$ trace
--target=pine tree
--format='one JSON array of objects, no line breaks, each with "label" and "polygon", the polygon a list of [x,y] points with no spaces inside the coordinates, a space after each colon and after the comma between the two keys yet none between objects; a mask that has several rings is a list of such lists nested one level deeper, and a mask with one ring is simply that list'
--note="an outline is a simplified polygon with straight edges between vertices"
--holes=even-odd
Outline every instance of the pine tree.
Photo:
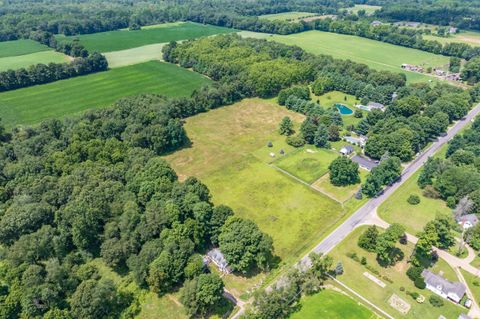
[{"label": "pine tree", "polygon": [[280,124],[279,131],[281,135],[284,135],[289,136],[293,134],[294,133],[293,124],[292,120],[291,120],[288,116],[283,118]]},{"label": "pine tree", "polygon": [[324,124],[320,124],[317,129],[314,136],[314,143],[317,147],[328,148],[330,147],[330,145],[328,141],[328,131]]}]

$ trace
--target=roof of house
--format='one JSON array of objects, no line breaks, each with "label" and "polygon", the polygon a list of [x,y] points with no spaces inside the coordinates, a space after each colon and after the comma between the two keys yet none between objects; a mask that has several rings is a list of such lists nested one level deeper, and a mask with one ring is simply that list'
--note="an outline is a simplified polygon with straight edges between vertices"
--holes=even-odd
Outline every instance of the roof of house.
[{"label": "roof of house", "polygon": [[462,313],[462,315],[461,313],[457,319],[472,319],[471,317],[466,314]]},{"label": "roof of house", "polygon": [[370,170],[377,166],[378,164],[375,162],[362,156],[356,155],[352,157],[352,161],[356,162],[357,163],[361,166],[369,170]]},{"label": "roof of house", "polygon": [[466,288],[464,284],[460,282],[451,282],[441,276],[434,273],[428,270],[422,270],[422,276],[424,279],[426,284],[433,287],[438,288],[443,292],[447,294],[452,293],[456,294],[457,296],[461,297],[466,293]]},{"label": "roof of house", "polygon": [[375,102],[369,102],[368,105],[369,107],[378,108],[384,108],[385,106],[383,104]]},{"label": "roof of house", "polygon": [[464,222],[469,222],[473,225],[475,225],[478,221],[478,216],[477,218],[476,214],[466,214],[468,215],[463,215],[457,218],[457,222],[466,223]]},{"label": "roof of house", "polygon": [[225,258],[220,249],[216,248],[207,252],[207,256],[213,261],[220,267],[224,267],[224,268],[228,266],[228,263]]},{"label": "roof of house", "polygon": [[349,152],[353,152],[354,150],[353,146],[349,145],[345,145],[341,148],[347,150]]}]

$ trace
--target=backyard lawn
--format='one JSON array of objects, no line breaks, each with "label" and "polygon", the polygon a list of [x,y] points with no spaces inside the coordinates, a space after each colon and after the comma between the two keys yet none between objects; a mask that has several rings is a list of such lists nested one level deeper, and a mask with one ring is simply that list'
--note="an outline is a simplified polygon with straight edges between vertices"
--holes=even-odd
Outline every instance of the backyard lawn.
[{"label": "backyard lawn", "polygon": [[[451,209],[447,207],[444,201],[440,199],[434,199],[423,196],[423,193],[417,183],[418,177],[421,171],[419,170],[406,181],[385,201],[379,206],[377,212],[381,218],[390,223],[400,223],[405,226],[408,232],[414,235],[423,229],[426,223],[434,219],[437,214],[451,214]],[[421,201],[418,205],[412,205],[407,202],[408,197],[413,194],[418,195]]]},{"label": "backyard lawn", "polygon": [[212,81],[197,73],[181,68],[175,65],[153,61],[129,66],[41,85],[0,93],[0,102],[2,106],[0,110],[0,115],[5,126],[10,128],[18,124],[34,124],[49,118],[57,118],[81,112],[88,109],[106,107],[122,97],[144,93],[156,93],[175,97],[188,96],[195,90]]},{"label": "backyard lawn", "polygon": [[308,52],[316,54],[325,54],[334,56],[335,58],[346,59],[365,64],[375,69],[392,71],[397,73],[402,72],[406,74],[407,78],[410,82],[425,82],[436,78],[423,74],[406,71],[401,68],[401,64],[406,63],[420,65],[427,67],[440,67],[448,64],[448,57],[437,55],[423,51],[394,45],[361,37],[318,31],[308,31],[300,33],[288,35],[275,35],[269,39],[286,44],[299,46]]},{"label": "backyard lawn", "polygon": [[[374,253],[370,253],[360,248],[357,244],[359,235],[366,229],[366,226],[361,226],[355,230],[329,253],[333,258],[335,263],[339,261],[343,262],[344,274],[336,277],[342,282],[386,312],[396,318],[414,318],[437,319],[441,314],[447,318],[457,318],[459,314],[466,311],[466,309],[448,302],[439,308],[434,307],[428,302],[428,298],[432,293],[426,289],[422,290],[416,288],[406,274],[409,265],[407,261],[413,250],[413,245],[410,243],[407,245],[396,244],[405,254],[405,258],[394,266],[386,268],[379,266]],[[359,262],[347,257],[347,254],[355,252],[357,254],[359,258],[365,257],[368,265],[378,271],[380,275],[375,275],[376,278],[381,280],[385,285],[383,288],[362,274],[368,272],[373,275],[372,271],[368,269]],[[448,266],[441,258],[430,270],[436,273],[442,272],[444,277],[450,280],[458,280],[453,269]],[[411,306],[407,314],[403,314],[389,304],[389,300],[394,293]],[[417,303],[413,298],[406,294],[407,291],[419,293],[426,297],[426,301],[422,304]]]},{"label": "backyard lawn", "polygon": [[328,167],[332,161],[340,155],[334,151],[322,148],[318,148],[312,145],[308,145],[294,151],[282,158],[272,163],[276,166],[299,178],[307,183],[312,183],[328,172]]},{"label": "backyard lawn", "polygon": [[343,203],[352,198],[359,189],[361,184],[365,181],[366,177],[369,173],[369,172],[363,169],[359,169],[360,174],[361,182],[353,185],[343,186],[343,187],[331,185],[330,178],[329,174],[326,174],[313,184],[312,186],[316,188],[322,192],[334,198],[338,201]]},{"label": "backyard lawn", "polygon": [[145,27],[140,30],[128,31],[130,30],[121,30],[71,36],[66,37],[61,35],[56,36],[57,41],[62,42],[66,41],[70,42],[77,38],[89,51],[108,52],[123,50],[157,43],[166,43],[173,41],[192,39],[200,37],[223,33],[236,32],[232,29],[189,22],[178,22],[176,23],[167,23],[153,26]]},{"label": "backyard lawn", "polygon": [[369,319],[378,318],[374,313],[345,294],[330,289],[326,289],[314,295],[303,297],[300,302],[301,309],[290,317],[292,319],[316,319],[320,318],[337,319]]}]

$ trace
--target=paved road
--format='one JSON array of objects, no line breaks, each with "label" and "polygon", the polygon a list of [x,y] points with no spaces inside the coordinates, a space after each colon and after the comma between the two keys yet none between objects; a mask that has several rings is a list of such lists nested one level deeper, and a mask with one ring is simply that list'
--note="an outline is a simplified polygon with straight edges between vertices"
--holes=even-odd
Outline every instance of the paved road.
[{"label": "paved road", "polygon": [[[372,212],[375,212],[377,207],[382,203],[422,166],[425,161],[437,151],[473,119],[474,117],[480,113],[480,104],[477,104],[463,120],[459,121],[453,126],[449,130],[446,136],[438,138],[427,150],[423,152],[403,170],[401,180],[386,189],[383,194],[376,198],[372,198],[363,206],[354,213],[344,222],[316,246],[313,250],[313,252],[320,253],[327,253],[340,242],[358,225],[364,223]],[[301,259],[302,266],[309,266],[309,260],[308,255]]]}]

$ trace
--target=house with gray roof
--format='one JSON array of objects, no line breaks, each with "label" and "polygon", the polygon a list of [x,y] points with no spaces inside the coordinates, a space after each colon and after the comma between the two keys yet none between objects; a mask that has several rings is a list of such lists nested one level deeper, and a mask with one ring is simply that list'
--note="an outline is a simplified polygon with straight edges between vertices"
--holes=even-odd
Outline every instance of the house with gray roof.
[{"label": "house with gray roof", "polygon": [[205,257],[207,261],[207,262],[211,262],[222,272],[228,274],[230,274],[232,271],[229,267],[226,259],[222,252],[221,252],[219,248],[215,248],[209,251],[208,251]]},{"label": "house with gray roof", "polygon": [[354,147],[350,145],[346,145],[344,146],[340,149],[340,153],[345,156],[348,155],[352,154],[354,151]]},{"label": "house with gray roof", "polygon": [[359,164],[359,166],[369,171],[373,169],[374,167],[378,166],[378,163],[372,160],[365,157],[358,155],[356,155],[351,158],[353,162],[355,162]]},{"label": "house with gray roof", "polygon": [[427,289],[446,299],[449,299],[457,303],[462,299],[466,292],[466,287],[463,283],[459,282],[451,282],[441,276],[430,271],[425,269],[421,274],[424,279]]},{"label": "house with gray roof", "polygon": [[367,104],[367,108],[368,106],[370,110],[377,109],[381,110],[382,111],[386,110],[385,109],[385,105],[380,103],[374,102],[370,102]]}]

